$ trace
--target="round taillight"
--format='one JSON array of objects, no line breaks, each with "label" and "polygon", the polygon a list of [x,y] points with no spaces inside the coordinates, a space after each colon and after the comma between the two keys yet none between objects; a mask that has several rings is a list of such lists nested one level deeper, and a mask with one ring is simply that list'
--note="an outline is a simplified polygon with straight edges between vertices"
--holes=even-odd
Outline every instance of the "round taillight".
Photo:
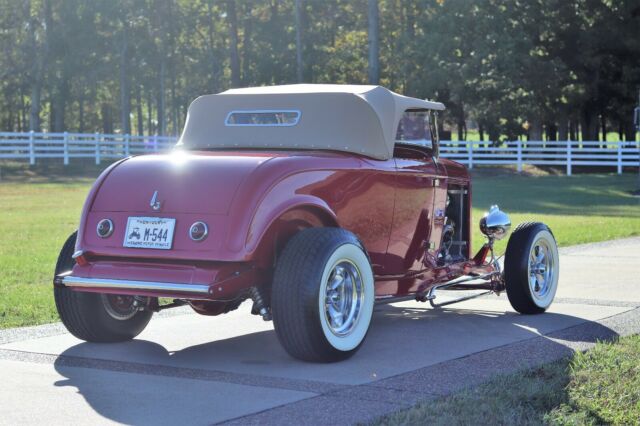
[{"label": "round taillight", "polygon": [[208,229],[207,225],[203,222],[199,221],[192,224],[189,231],[189,235],[191,239],[198,242],[203,240],[207,237],[208,233]]},{"label": "round taillight", "polygon": [[97,233],[100,238],[106,238],[110,236],[113,232],[114,226],[113,227],[113,222],[109,219],[102,219],[98,224],[96,230]]}]

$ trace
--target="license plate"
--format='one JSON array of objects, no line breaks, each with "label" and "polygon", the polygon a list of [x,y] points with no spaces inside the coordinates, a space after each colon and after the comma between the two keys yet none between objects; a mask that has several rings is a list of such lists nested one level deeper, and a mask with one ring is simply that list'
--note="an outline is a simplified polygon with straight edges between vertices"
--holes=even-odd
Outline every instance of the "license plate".
[{"label": "license plate", "polygon": [[125,237],[123,246],[133,248],[171,249],[175,225],[175,219],[171,218],[141,217],[129,217],[128,219]]}]

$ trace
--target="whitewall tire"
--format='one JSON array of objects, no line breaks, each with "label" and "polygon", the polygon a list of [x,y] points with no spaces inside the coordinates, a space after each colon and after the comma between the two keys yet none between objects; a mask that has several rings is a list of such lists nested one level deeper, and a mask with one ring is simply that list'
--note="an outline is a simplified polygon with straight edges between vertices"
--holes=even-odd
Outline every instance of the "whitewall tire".
[{"label": "whitewall tire", "polygon": [[282,345],[291,356],[302,360],[316,362],[334,362],[349,358],[362,346],[370,326],[374,304],[374,278],[368,257],[361,243],[351,232],[338,228],[311,228],[298,233],[290,240],[277,261],[271,296],[271,302],[275,331]]},{"label": "whitewall tire", "polygon": [[553,301],[558,288],[559,274],[559,258],[557,244],[551,231],[545,224],[535,222],[520,224],[509,239],[505,256],[505,283],[509,300],[513,308],[520,313],[529,314],[535,314],[543,312],[549,308]]}]

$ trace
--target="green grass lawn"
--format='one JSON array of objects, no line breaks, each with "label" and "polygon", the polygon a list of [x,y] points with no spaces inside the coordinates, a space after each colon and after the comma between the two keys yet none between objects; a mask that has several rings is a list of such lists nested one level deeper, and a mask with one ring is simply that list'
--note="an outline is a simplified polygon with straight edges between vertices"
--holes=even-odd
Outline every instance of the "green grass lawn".
[{"label": "green grass lawn", "polygon": [[83,203],[91,184],[90,179],[81,179],[72,183],[0,183],[0,272],[0,328],[37,324],[58,321],[58,316],[54,307],[52,288],[52,278],[58,252],[67,237],[77,227]]},{"label": "green grass lawn", "polygon": [[[473,176],[473,215],[474,225],[473,246],[476,251],[484,241],[476,224],[492,203],[498,204],[501,209],[509,213],[514,227],[519,223],[530,221],[540,221],[549,225],[560,246],[565,246],[640,235],[640,197],[630,195],[632,190],[638,189],[639,182],[636,174],[615,175],[611,174],[584,175],[568,176],[545,176],[531,177],[516,175],[509,175],[493,177]],[[506,248],[506,239],[497,244],[498,253]]]},{"label": "green grass lawn", "polygon": [[[6,180],[0,182],[0,321],[0,328],[46,323],[57,320],[51,289],[52,276],[58,252],[64,241],[77,225],[83,202],[93,179],[66,177],[52,184],[37,178],[32,182]],[[640,199],[628,193],[637,188],[637,175],[592,175],[527,177],[510,174],[503,176],[485,176],[481,173],[474,177],[473,214],[475,224],[490,205],[496,203],[510,214],[514,224],[529,220],[544,221],[550,225],[560,245],[568,245],[636,235],[640,235]],[[482,244],[483,239],[476,230],[473,244],[476,249]],[[504,247],[505,240],[497,248]]]},{"label": "green grass lawn", "polygon": [[599,343],[590,351],[576,353],[573,357],[515,374],[499,376],[484,384],[438,400],[420,404],[412,408],[377,420],[376,425],[538,425],[542,424],[561,425],[600,425],[604,424],[625,425],[638,424],[640,417],[640,336],[634,335],[612,343]]}]

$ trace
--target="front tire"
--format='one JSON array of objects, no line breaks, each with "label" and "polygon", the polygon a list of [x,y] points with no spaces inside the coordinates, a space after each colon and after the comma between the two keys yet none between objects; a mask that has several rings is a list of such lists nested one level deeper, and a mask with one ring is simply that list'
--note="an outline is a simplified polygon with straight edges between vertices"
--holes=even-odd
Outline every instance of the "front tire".
[{"label": "front tire", "polygon": [[[148,310],[139,311],[133,302],[133,296],[125,296],[74,291],[68,288],[55,286],[54,293],[56,307],[62,322],[70,333],[81,340],[104,343],[109,342],[118,342],[130,340],[143,331],[151,318],[152,312]],[[72,257],[78,232],[74,232],[66,241],[60,253],[55,270],[56,275],[71,270],[75,263]]]},{"label": "front tire", "polygon": [[512,234],[507,245],[504,268],[506,289],[508,298],[513,308],[518,312],[524,314],[538,314],[546,311],[553,301],[558,287],[559,271],[559,259],[556,241],[551,231],[545,224],[537,222],[520,224]]},{"label": "front tire", "polygon": [[364,249],[359,241],[351,232],[338,228],[311,228],[298,233],[288,243],[277,262],[271,296],[274,327],[279,340],[287,352],[294,357],[309,362],[335,362],[349,358],[360,348],[368,332],[374,305],[374,282],[372,269]]}]

